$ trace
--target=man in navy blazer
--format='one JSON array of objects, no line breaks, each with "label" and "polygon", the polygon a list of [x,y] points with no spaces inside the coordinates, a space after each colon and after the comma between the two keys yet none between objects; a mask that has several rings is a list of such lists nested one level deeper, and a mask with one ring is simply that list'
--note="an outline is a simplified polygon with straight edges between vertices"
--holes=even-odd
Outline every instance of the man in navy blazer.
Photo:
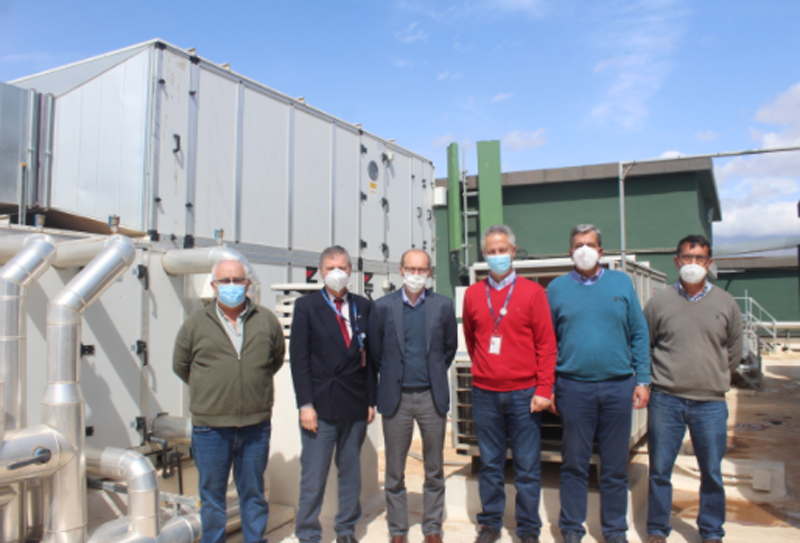
[{"label": "man in navy blazer", "polygon": [[388,524],[392,543],[406,543],[408,528],[407,501],[404,474],[406,459],[413,436],[414,420],[419,426],[423,443],[425,478],[423,489],[423,509],[422,530],[427,543],[441,543],[445,488],[443,462],[446,417],[450,403],[447,373],[457,349],[457,326],[452,300],[424,288],[431,271],[430,257],[424,250],[410,249],[401,258],[400,272],[404,284],[401,290],[381,298],[374,303],[368,331],[370,360],[379,376],[377,407],[382,416],[385,442],[385,486]]},{"label": "man in navy blazer", "polygon": [[367,361],[366,336],[372,303],[365,298],[348,292],[351,264],[347,251],[338,245],[324,250],[320,259],[320,273],[325,283],[324,290],[301,297],[295,302],[290,341],[290,362],[300,420],[302,445],[300,498],[296,521],[296,536],[303,543],[320,542],[322,531],[319,517],[331,460],[335,459],[338,472],[338,512],[335,518],[337,543],[356,543],[354,528],[361,515],[359,497],[361,489],[360,451],[366,435],[366,426],[375,418],[376,376]]}]

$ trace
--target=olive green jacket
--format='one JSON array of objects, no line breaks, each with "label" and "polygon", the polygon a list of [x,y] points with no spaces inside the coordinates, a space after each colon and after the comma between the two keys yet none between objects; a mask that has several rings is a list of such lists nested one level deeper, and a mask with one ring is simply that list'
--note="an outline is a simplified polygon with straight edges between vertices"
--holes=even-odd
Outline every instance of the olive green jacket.
[{"label": "olive green jacket", "polygon": [[228,427],[242,427],[260,423],[270,419],[274,400],[273,376],[284,363],[285,342],[281,325],[274,314],[262,306],[251,304],[244,318],[244,334],[240,358],[218,317],[215,300],[206,307],[190,316],[179,330],[176,340],[173,359],[173,371],[189,385],[192,422],[194,426]]}]

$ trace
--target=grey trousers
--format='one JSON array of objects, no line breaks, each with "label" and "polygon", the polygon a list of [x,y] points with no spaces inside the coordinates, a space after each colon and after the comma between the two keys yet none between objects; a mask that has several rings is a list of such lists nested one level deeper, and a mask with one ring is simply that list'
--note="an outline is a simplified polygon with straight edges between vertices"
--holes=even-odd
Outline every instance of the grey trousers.
[{"label": "grey trousers", "polygon": [[444,508],[445,485],[443,463],[443,451],[446,427],[446,417],[436,410],[430,390],[422,392],[403,392],[398,409],[392,416],[383,418],[386,463],[385,484],[387,515],[390,536],[406,535],[409,529],[405,472],[406,460],[412,439],[415,419],[419,426],[423,444],[425,479],[423,487],[423,502],[422,531],[425,536],[441,533]]}]

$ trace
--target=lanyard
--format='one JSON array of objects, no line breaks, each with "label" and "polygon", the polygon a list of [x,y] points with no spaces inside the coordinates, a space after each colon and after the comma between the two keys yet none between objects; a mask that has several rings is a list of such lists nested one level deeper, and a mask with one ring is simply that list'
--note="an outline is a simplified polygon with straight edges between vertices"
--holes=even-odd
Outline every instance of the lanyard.
[{"label": "lanyard", "polygon": [[514,290],[517,278],[515,277],[511,285],[504,304],[499,313],[499,317],[495,318],[494,312],[490,296],[490,288],[487,278],[486,285],[486,290],[487,302],[491,317],[494,323],[494,329],[496,334],[499,325],[503,318],[508,312],[507,308],[509,303],[510,298]]},{"label": "lanyard", "polygon": [[[354,335],[356,336],[359,346],[359,350],[363,349],[363,344],[362,335],[360,334],[357,319],[357,307],[354,300],[348,305],[352,306],[353,315],[355,323],[354,326]],[[350,320],[344,317],[341,312],[337,310],[334,304],[326,294],[324,288],[319,292],[321,292],[328,305],[337,315],[340,318],[349,326]]]}]

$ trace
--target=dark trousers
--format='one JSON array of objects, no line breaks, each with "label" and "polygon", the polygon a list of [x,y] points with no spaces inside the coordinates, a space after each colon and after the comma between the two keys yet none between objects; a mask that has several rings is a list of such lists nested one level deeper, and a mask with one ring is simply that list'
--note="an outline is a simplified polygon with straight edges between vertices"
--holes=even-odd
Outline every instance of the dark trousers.
[{"label": "dark trousers", "polygon": [[615,535],[625,535],[628,528],[626,517],[628,497],[628,478],[627,471],[632,414],[632,396],[636,385],[635,375],[593,382],[580,381],[558,376],[556,383],[556,406],[561,417],[563,426],[560,496],[561,506],[559,525],[562,532],[577,532],[585,535],[584,523],[586,519],[588,495],[588,476],[594,440],[598,443],[600,466],[601,526],[606,540]]},{"label": "dark trousers", "polygon": [[360,501],[361,481],[360,454],[366,433],[366,421],[326,422],[319,419],[317,434],[301,428],[302,439],[300,496],[295,531],[297,538],[304,543],[315,543],[321,541],[322,529],[319,519],[332,457],[338,470],[338,510],[335,520],[335,531],[338,536],[353,536],[355,525],[361,515]]},{"label": "dark trousers", "polygon": [[383,417],[386,462],[385,475],[385,487],[387,514],[390,536],[406,535],[409,528],[405,479],[406,460],[412,439],[415,420],[419,426],[422,439],[425,476],[423,488],[423,504],[422,531],[425,536],[442,532],[445,490],[443,453],[446,425],[446,417],[436,410],[431,390],[420,392],[403,392],[398,408],[393,415]]}]

